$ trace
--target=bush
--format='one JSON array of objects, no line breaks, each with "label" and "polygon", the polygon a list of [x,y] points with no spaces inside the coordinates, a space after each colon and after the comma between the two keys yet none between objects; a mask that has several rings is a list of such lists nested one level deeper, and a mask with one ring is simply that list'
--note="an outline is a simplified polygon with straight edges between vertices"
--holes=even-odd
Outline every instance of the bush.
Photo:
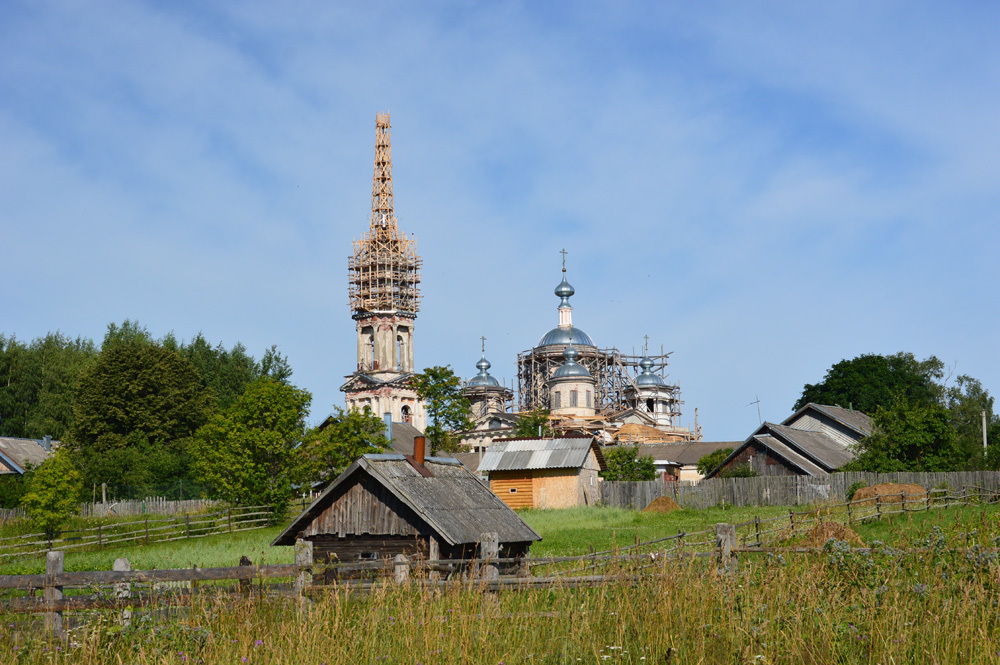
[{"label": "bush", "polygon": [[722,478],[742,478],[755,477],[758,475],[747,462],[741,464],[737,464],[730,468],[724,469],[717,474],[717,477]]},{"label": "bush", "polygon": [[867,486],[865,482],[860,481],[856,481],[849,486],[847,490],[847,494],[846,498],[848,502],[849,501],[853,500],[855,494],[859,490]]}]

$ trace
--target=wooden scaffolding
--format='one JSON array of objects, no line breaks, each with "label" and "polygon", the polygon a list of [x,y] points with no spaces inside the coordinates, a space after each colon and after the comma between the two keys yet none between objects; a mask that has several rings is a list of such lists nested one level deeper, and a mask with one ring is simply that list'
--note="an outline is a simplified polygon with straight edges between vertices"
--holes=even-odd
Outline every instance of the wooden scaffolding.
[{"label": "wooden scaffolding", "polygon": [[356,315],[371,312],[399,312],[415,314],[419,310],[421,260],[416,251],[416,240],[399,231],[394,212],[389,113],[379,113],[376,122],[376,149],[373,180],[371,224],[361,239],[353,241],[354,251],[349,260],[349,305]]}]

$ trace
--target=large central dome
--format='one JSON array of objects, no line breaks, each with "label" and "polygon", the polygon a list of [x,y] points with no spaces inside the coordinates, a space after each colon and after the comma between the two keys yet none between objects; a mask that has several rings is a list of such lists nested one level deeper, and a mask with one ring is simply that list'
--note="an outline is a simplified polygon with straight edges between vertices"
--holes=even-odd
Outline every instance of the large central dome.
[{"label": "large central dome", "polygon": [[537,347],[541,347],[559,345],[567,345],[571,342],[577,346],[584,346],[595,347],[593,340],[588,334],[576,327],[572,326],[568,327],[558,327],[554,328],[544,335],[538,343]]}]

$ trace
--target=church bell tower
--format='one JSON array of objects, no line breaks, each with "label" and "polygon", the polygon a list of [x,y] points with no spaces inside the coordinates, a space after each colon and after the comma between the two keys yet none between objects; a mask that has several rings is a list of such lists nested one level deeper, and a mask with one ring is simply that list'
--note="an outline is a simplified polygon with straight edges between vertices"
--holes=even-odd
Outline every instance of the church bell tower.
[{"label": "church bell tower", "polygon": [[422,431],[426,426],[426,411],[409,382],[415,371],[413,348],[414,322],[419,308],[421,259],[416,252],[416,241],[399,230],[394,212],[389,113],[380,114],[376,117],[376,145],[372,193],[372,208],[370,226],[361,239],[354,241],[354,251],[348,262],[349,302],[357,332],[357,363],[355,371],[341,388],[345,392],[348,409],[369,407],[379,418],[390,412],[394,421],[410,423]]}]

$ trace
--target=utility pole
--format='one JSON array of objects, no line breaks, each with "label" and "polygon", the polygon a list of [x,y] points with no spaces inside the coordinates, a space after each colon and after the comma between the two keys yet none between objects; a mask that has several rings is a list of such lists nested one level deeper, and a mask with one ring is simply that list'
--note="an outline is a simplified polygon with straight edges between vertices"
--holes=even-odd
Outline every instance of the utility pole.
[{"label": "utility pole", "polygon": [[986,410],[981,410],[982,426],[982,436],[984,453],[986,452],[987,446],[987,423]]}]

